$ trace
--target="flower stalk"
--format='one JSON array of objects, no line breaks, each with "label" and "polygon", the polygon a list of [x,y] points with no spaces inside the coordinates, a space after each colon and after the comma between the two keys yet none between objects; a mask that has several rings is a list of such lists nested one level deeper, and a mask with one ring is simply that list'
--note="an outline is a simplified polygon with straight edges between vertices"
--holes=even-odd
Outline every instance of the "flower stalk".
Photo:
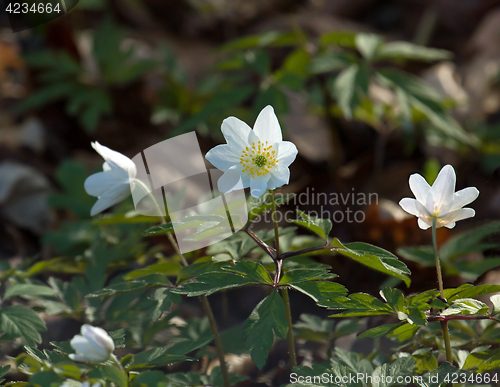
[{"label": "flower stalk", "polygon": [[[297,363],[295,351],[292,321],[290,302],[287,288],[282,288],[281,291],[283,300],[285,305],[287,325],[288,327],[287,340],[289,352],[290,363],[292,367],[296,367]],[[277,220],[275,199],[273,190],[269,190],[270,194],[272,210],[272,216],[275,234],[275,239],[276,257],[274,259],[276,266],[276,272],[274,280],[275,287],[279,283],[282,270],[282,259],[280,255],[279,240],[279,229]]]},{"label": "flower stalk", "polygon": [[[444,294],[442,274],[438,249],[437,244],[436,230],[437,226],[437,217],[435,216],[432,222],[432,232],[433,244],[436,266],[438,282],[439,289],[441,297],[444,301]],[[451,364],[453,364],[453,361],[451,348],[451,344],[448,327],[448,321],[446,320],[440,322],[442,327],[443,337],[445,343],[446,357],[447,361]]]},{"label": "flower stalk", "polygon": [[[221,340],[219,334],[216,321],[211,308],[207,297],[204,295],[200,297],[204,311],[209,321],[213,335],[216,335],[214,342],[219,360],[224,383],[224,387],[231,387],[228,369],[225,360],[225,356]],[[167,232],[167,237],[169,240],[177,255],[179,256],[183,266],[190,266],[180,249],[172,232]],[[136,179],[135,181],[143,187],[151,198],[158,212],[162,224],[167,224],[166,220],[155,198],[143,182]]]}]

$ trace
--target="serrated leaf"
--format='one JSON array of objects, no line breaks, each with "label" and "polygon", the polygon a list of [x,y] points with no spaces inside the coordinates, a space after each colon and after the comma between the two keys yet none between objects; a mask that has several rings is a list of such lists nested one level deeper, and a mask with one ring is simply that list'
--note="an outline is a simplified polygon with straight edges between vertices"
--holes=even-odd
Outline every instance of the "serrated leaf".
[{"label": "serrated leaf", "polygon": [[142,233],[142,235],[147,236],[161,235],[169,232],[173,232],[174,230],[172,223],[168,223],[157,226],[154,226],[150,228],[149,228]]},{"label": "serrated leaf", "polygon": [[445,297],[448,301],[452,301],[463,298],[468,298],[477,297],[481,295],[500,292],[500,285],[484,285],[472,286],[470,285],[462,289],[462,287],[457,288],[455,292],[453,292],[451,296],[447,296],[446,288],[445,293]]},{"label": "serrated leaf", "polygon": [[489,314],[489,309],[486,304],[480,301],[470,298],[466,298],[462,299],[455,299],[452,305],[439,314],[443,316],[458,315],[484,315]]},{"label": "serrated leaf", "polygon": [[16,296],[35,295],[41,295],[39,296],[48,295],[52,296],[56,294],[55,290],[47,286],[40,285],[26,284],[16,284],[9,287],[5,293],[4,298],[5,299]]},{"label": "serrated leaf", "polygon": [[227,270],[226,271],[240,274],[256,282],[266,284],[272,284],[273,282],[272,278],[262,264],[253,261],[247,260],[242,260],[234,263],[234,265],[223,267],[223,270]]},{"label": "serrated leaf", "polygon": [[216,335],[212,335],[208,336],[202,337],[196,340],[187,340],[179,342],[175,344],[166,351],[167,355],[185,355],[193,351],[206,345],[218,336]]},{"label": "serrated leaf", "polygon": [[257,284],[258,282],[249,278],[245,278],[244,276],[234,273],[226,272],[214,272],[212,273],[203,274],[197,277],[195,282],[186,283],[180,287],[174,288],[170,291],[174,293],[185,294],[189,297],[204,295],[209,295],[221,290],[244,286],[251,284]]},{"label": "serrated leaf", "polygon": [[336,297],[343,296],[347,294],[347,289],[343,286],[335,282],[313,281],[306,282],[293,284],[292,283],[291,287],[307,295],[312,298],[315,302],[319,302]]},{"label": "serrated leaf", "polygon": [[278,284],[282,285],[291,284],[296,284],[308,281],[321,280],[332,279],[338,277],[338,275],[330,272],[328,269],[313,269],[302,268],[298,269],[294,269],[286,271]]},{"label": "serrated leaf", "polygon": [[399,323],[382,325],[368,330],[362,333],[357,337],[359,338],[364,338],[366,337],[373,338],[385,336],[404,324],[404,321]]},{"label": "serrated leaf", "polygon": [[141,269],[135,270],[127,274],[123,278],[126,280],[133,280],[139,278],[144,277],[151,274],[160,274],[166,276],[177,276],[180,270],[183,266],[176,262],[166,262],[162,263],[154,264]]},{"label": "serrated leaf", "polygon": [[171,285],[167,278],[165,276],[158,274],[150,274],[138,280],[136,280],[119,283],[108,286],[103,289],[90,294],[86,295],[86,298],[93,298],[98,297],[109,296],[138,291],[160,286]]},{"label": "serrated leaf", "polygon": [[366,243],[356,242],[343,245],[336,237],[330,245],[338,248],[334,251],[346,256],[360,263],[373,269],[394,277],[398,278],[404,281],[407,286],[410,286],[411,281],[407,274],[411,274],[411,272],[403,262],[399,261],[397,257],[391,253],[378,247]]},{"label": "serrated leaf", "polygon": [[165,312],[170,310],[173,303],[179,303],[183,300],[180,295],[173,293],[167,288],[163,288],[161,289],[156,289],[154,293],[152,299],[157,302],[155,308],[150,310],[148,314],[153,322],[156,322],[161,316]]},{"label": "serrated leaf", "polygon": [[310,216],[299,210],[296,211],[300,215],[301,219],[297,220],[292,220],[292,222],[303,227],[304,227],[322,238],[323,240],[328,241],[328,235],[332,227],[332,222],[328,219],[322,219],[318,217],[314,216]]},{"label": "serrated leaf", "polygon": [[47,330],[44,322],[34,311],[23,306],[17,306],[17,305],[0,309],[0,331],[4,334],[1,336],[2,340],[8,339],[11,340],[19,336],[26,345],[33,346],[41,342],[41,337],[39,333]]},{"label": "serrated leaf", "polygon": [[258,304],[244,324],[244,334],[246,338],[247,346],[251,351],[252,358],[258,368],[262,369],[268,356],[268,351],[272,348],[274,341],[274,334],[282,339],[285,338],[288,330],[286,318],[286,314],[284,302],[276,290]]}]

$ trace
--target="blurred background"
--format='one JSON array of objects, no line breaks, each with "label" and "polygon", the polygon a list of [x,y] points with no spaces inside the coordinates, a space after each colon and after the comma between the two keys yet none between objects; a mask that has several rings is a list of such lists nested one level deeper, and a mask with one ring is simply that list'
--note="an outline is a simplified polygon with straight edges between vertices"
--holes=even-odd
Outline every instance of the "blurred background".
[{"label": "blurred background", "polygon": [[[300,155],[291,167],[291,182],[280,191],[300,194],[308,189],[328,193],[377,193],[377,202],[350,205],[351,211],[362,210],[365,222],[334,221],[332,234],[344,242],[365,241],[397,253],[413,271],[411,292],[435,287],[434,270],[420,255],[398,253],[398,248],[430,243],[432,233],[419,231],[416,220],[402,212],[396,202],[409,195],[408,176],[416,171],[432,182],[443,165],[452,163],[457,173],[457,190],[473,185],[481,191],[473,205],[477,217],[458,223],[454,230],[439,229],[440,243],[464,231],[500,217],[500,0],[485,0],[81,0],[73,11],[61,18],[29,30],[12,33],[6,15],[2,15],[0,39],[0,271],[45,262],[50,273],[65,277],[80,273],[83,269],[60,267],[52,260],[57,257],[76,258],[87,254],[100,230],[90,219],[90,209],[96,199],[87,195],[82,187],[86,177],[101,168],[102,160],[89,145],[95,140],[130,157],[157,142],[195,130],[203,152],[224,141],[219,128],[224,117],[236,116],[252,126],[259,111],[270,103],[280,119],[285,138],[296,143]],[[453,270],[457,263],[450,262],[445,280],[450,287],[466,282],[497,281],[494,268],[500,265],[499,250],[491,248],[483,254],[473,253],[461,258],[462,271]],[[376,292],[386,278],[345,259],[318,257],[323,262],[331,265],[349,291]],[[233,310],[244,321],[258,297],[254,300]],[[346,211],[344,204],[325,203],[324,211]],[[130,198],[114,212],[122,213],[133,208]],[[153,249],[150,239],[140,254],[142,260]],[[318,210],[317,204],[298,205],[304,211]],[[140,253],[130,248],[119,257]],[[229,302],[244,296],[234,291]],[[292,306],[297,319],[302,310]],[[213,307],[220,316],[223,307]],[[300,297],[293,302],[300,307]]]}]

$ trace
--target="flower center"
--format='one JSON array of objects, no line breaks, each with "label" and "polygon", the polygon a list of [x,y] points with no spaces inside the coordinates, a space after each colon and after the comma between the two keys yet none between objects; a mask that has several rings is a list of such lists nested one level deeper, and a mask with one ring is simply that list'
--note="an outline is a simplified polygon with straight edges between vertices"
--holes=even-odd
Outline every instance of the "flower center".
[{"label": "flower center", "polygon": [[265,143],[258,141],[257,143],[253,143],[242,152],[240,159],[240,163],[244,167],[242,171],[253,178],[267,175],[270,171],[278,162],[276,158],[276,151],[272,150],[272,145],[268,145],[267,140]]},{"label": "flower center", "polygon": [[254,160],[253,159],[255,165],[260,168],[264,166],[267,162],[267,161],[266,157],[262,155],[259,155],[255,157]]}]

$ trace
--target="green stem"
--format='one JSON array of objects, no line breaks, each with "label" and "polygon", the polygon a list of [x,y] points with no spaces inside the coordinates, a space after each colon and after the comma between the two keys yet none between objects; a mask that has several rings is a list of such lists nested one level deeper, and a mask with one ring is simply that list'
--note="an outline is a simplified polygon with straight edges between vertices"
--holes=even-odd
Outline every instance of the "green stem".
[{"label": "green stem", "polygon": [[209,320],[209,321],[213,335],[217,335],[214,340],[218,357],[219,358],[221,371],[225,387],[231,387],[229,375],[222,344],[218,331],[217,325],[207,297],[204,295],[200,297],[201,299],[204,310]]},{"label": "green stem", "polygon": [[[436,266],[438,280],[438,284],[441,297],[444,301],[444,294],[442,274],[439,255],[437,243],[436,231],[437,227],[437,217],[433,217],[432,232],[433,244]],[[446,354],[446,358],[449,363],[453,365],[453,362],[450,337],[448,329],[448,321],[442,321],[441,325],[443,333],[443,337],[445,344]]]},{"label": "green stem", "polygon": [[[292,367],[296,367],[297,363],[294,344],[294,340],[292,322],[290,302],[288,293],[288,289],[282,287],[281,291],[283,299],[285,305],[287,324],[288,325],[287,340],[289,352],[290,363]],[[276,286],[278,284],[280,279],[282,267],[282,259],[280,255],[279,240],[279,229],[277,220],[276,211],[275,199],[273,190],[269,190],[270,194],[272,209],[272,217],[274,226],[275,236],[276,257],[274,260],[277,268],[275,277],[274,281]]]},{"label": "green stem", "polygon": [[127,386],[130,386],[130,382],[129,377],[127,372],[124,368],[119,359],[113,354],[111,354],[110,359],[116,364],[120,370],[125,376],[127,381]]},{"label": "green stem", "polygon": [[286,316],[288,328],[287,337],[287,341],[288,345],[290,362],[292,367],[296,367],[297,365],[294,343],[293,331],[291,313],[290,304],[288,292],[288,289],[282,287],[281,291],[286,310]]},{"label": "green stem", "polygon": [[444,300],[444,294],[443,283],[442,274],[439,255],[438,251],[437,242],[436,231],[437,217],[433,217],[432,230],[433,246],[434,250],[435,262],[437,271],[438,283],[440,294],[442,299]]},{"label": "green stem", "polygon": [[[200,297],[202,304],[210,323],[212,332],[216,337],[214,341],[217,353],[220,363],[221,372],[223,377],[224,387],[231,387],[229,375],[221,340],[219,336],[217,325],[207,297],[204,295]],[[189,266],[189,264],[180,250],[178,245],[172,232],[168,232],[167,236],[176,253],[180,258],[184,267]],[[166,224],[166,220],[154,196],[146,185],[140,180],[136,179],[135,181],[144,188],[151,198],[156,208],[161,219],[162,224]]]},{"label": "green stem", "polygon": [[273,190],[269,190],[271,199],[272,211],[272,217],[274,226],[275,236],[276,259],[276,260],[280,260],[279,238],[279,230],[276,213],[276,207],[275,202],[274,191]]}]

